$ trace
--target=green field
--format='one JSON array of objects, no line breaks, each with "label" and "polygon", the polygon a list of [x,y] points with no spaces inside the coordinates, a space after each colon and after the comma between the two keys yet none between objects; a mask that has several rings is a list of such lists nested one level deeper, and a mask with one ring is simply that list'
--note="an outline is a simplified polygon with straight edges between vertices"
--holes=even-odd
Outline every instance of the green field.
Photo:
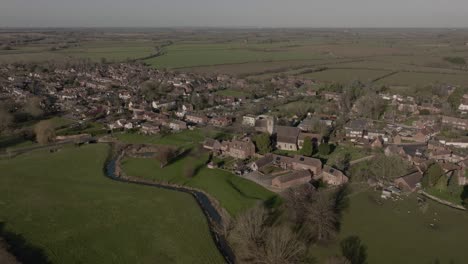
[{"label": "green field", "polygon": [[38,151],[23,155],[10,160],[0,160],[0,223],[5,223],[7,231],[23,236],[29,243],[44,250],[51,263],[219,263],[224,262],[210,235],[207,220],[193,198],[187,194],[155,188],[115,182],[103,176],[103,167],[109,148],[105,145],[89,145],[78,148],[68,147],[56,153]]},{"label": "green field", "polygon": [[[420,264],[435,263],[436,258],[442,263],[451,263],[460,264],[465,263],[468,256],[466,249],[468,237],[464,234],[468,234],[468,213],[460,211],[429,201],[427,211],[420,209],[417,203],[416,196],[412,195],[401,201],[384,201],[381,206],[375,201],[380,194],[373,192],[362,192],[351,196],[350,207],[344,216],[342,228],[339,239],[352,235],[358,235],[368,247],[368,262],[383,264],[405,263]],[[312,251],[319,255],[335,255],[338,251],[338,245],[333,245],[328,248],[313,248]]]},{"label": "green field", "polygon": [[[206,153],[196,157],[190,156],[180,159],[169,165],[161,169],[159,162],[153,159],[133,158],[128,158],[124,160],[122,164],[125,172],[129,175],[135,177],[140,177],[153,180],[185,185],[203,190],[212,195],[215,199],[219,201],[221,206],[227,210],[229,214],[235,215],[253,206],[258,202],[263,202],[276,197],[273,193],[254,183],[234,175],[232,173],[217,169],[209,169],[204,165],[208,157]],[[189,178],[184,175],[184,169],[188,166],[194,166],[198,168],[198,172],[193,178]]]},{"label": "green field", "polygon": [[391,73],[390,71],[379,70],[365,69],[330,69],[328,70],[302,75],[304,77],[309,78],[320,81],[328,82],[332,82],[347,83],[357,80],[364,82],[369,82],[373,80]]},{"label": "green field", "polygon": [[202,129],[188,130],[183,131],[176,133],[172,133],[164,136],[158,135],[146,135],[134,133],[122,133],[114,135],[120,140],[125,143],[134,144],[144,144],[167,145],[171,145],[173,146],[190,148],[203,141],[208,137],[215,137],[218,133],[213,130],[201,128]]}]

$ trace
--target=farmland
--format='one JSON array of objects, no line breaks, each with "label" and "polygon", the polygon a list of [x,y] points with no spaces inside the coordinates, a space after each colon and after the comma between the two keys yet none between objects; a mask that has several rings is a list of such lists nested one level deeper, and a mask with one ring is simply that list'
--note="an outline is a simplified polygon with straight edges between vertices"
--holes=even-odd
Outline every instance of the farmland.
[{"label": "farmland", "polygon": [[[378,203],[378,193],[366,191],[352,195],[349,209],[344,216],[340,239],[353,235],[359,236],[368,247],[369,263],[434,263],[438,260],[442,263],[465,263],[467,253],[459,247],[468,243],[468,237],[459,234],[468,233],[468,214],[430,201],[427,202],[427,208],[419,206],[415,195],[404,197],[402,201],[385,201],[381,204]],[[338,250],[338,245],[327,248],[318,247],[312,250],[319,255],[334,255]]]},{"label": "farmland", "polygon": [[43,250],[45,257],[53,263],[187,263],[222,263],[223,259],[211,238],[206,219],[196,202],[190,195],[156,188],[133,185],[111,181],[103,175],[103,167],[108,151],[106,145],[90,145],[79,148],[71,147],[65,148],[56,153],[37,151],[14,158],[0,161],[0,223],[4,224],[5,231],[22,236],[28,243]]},{"label": "farmland", "polygon": [[[114,62],[146,58],[143,62],[160,69],[175,69],[180,71],[210,73],[223,73],[262,80],[281,74],[297,75],[319,81],[345,83],[356,80],[368,83],[380,78],[375,85],[400,86],[424,86],[435,84],[468,85],[466,65],[452,63],[445,58],[454,58],[458,61],[468,60],[468,47],[465,43],[468,33],[464,30],[450,32],[437,30],[374,30],[356,29],[347,31],[333,30],[293,30],[289,31],[275,30],[226,30],[223,35],[216,30],[203,31],[150,29],[133,32],[117,29],[107,32],[80,32],[69,38],[53,32],[36,32],[33,36],[44,40],[14,46],[11,50],[0,50],[0,58],[2,62],[32,61],[37,62],[48,60],[64,61],[74,59],[88,59],[92,61],[104,60]],[[19,36],[24,38],[25,33],[7,34],[0,34],[0,40]],[[161,51],[160,56],[148,57],[157,53],[157,49]],[[309,73],[320,67],[322,71]]]}]

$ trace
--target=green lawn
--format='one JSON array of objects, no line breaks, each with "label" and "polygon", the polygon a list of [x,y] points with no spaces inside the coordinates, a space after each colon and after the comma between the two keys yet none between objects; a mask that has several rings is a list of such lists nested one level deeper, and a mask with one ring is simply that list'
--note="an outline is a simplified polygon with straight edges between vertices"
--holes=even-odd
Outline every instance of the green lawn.
[{"label": "green lawn", "polygon": [[[422,264],[433,263],[437,258],[442,263],[451,263],[460,264],[465,263],[468,256],[466,249],[468,242],[468,213],[450,208],[428,200],[429,206],[425,212],[418,207],[416,196],[412,195],[401,201],[384,201],[382,206],[373,201],[380,195],[374,192],[363,192],[351,197],[350,207],[345,214],[339,240],[351,235],[358,235],[368,247],[369,263],[389,264],[402,263]],[[328,248],[314,247],[311,251],[322,258],[326,255],[338,254],[338,245],[332,245]]]},{"label": "green lawn", "polygon": [[187,130],[176,133],[172,133],[165,136],[157,135],[146,135],[135,133],[126,133],[114,134],[120,141],[131,144],[148,144],[167,145],[171,145],[181,147],[192,147],[197,144],[202,142],[208,137],[213,137],[217,135],[217,132],[212,130],[206,129],[197,129],[193,130]]},{"label": "green lawn", "polygon": [[10,160],[0,160],[0,222],[6,224],[6,230],[21,235],[34,246],[42,248],[52,263],[223,263],[223,258],[219,253],[210,235],[206,219],[193,197],[187,194],[155,188],[116,182],[106,178],[103,174],[103,168],[108,150],[107,145],[88,145],[80,148],[68,147],[56,153],[38,151],[20,156]]},{"label": "green lawn", "polygon": [[[276,196],[274,194],[260,186],[252,182],[239,177],[229,172],[217,169],[209,169],[204,165],[207,159],[207,153],[197,157],[190,156],[180,159],[169,165],[161,169],[159,162],[153,159],[133,158],[128,158],[123,161],[123,167],[125,172],[131,176],[185,185],[197,188],[205,191],[211,195],[220,202],[221,206],[227,210],[232,215],[236,215],[244,210],[249,208],[259,201],[265,201]],[[184,168],[189,165],[193,165],[199,168],[198,172],[193,178],[189,178],[184,175]]]}]

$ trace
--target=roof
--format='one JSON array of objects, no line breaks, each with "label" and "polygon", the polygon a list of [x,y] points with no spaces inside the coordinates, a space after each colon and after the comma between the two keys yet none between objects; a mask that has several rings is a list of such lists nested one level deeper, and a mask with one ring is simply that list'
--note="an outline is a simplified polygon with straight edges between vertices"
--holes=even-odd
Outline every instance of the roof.
[{"label": "roof", "polygon": [[295,127],[283,126],[276,126],[277,142],[282,142],[287,143],[296,144],[300,132],[299,128]]},{"label": "roof", "polygon": [[414,172],[402,177],[399,178],[397,178],[402,180],[412,189],[416,188],[418,183],[420,183],[423,177],[423,175],[421,172],[417,171],[418,172]]},{"label": "roof", "polygon": [[293,162],[301,164],[310,165],[308,166],[313,166],[321,168],[322,167],[322,163],[321,160],[314,158],[312,158],[304,156],[299,155],[295,155],[293,159]]},{"label": "roof", "polygon": [[306,178],[310,178],[312,175],[310,171],[308,170],[300,170],[302,171],[297,171],[284,175],[276,177],[275,180],[276,178],[279,182],[284,183],[292,181],[299,179]]},{"label": "roof", "polygon": [[306,140],[304,139],[309,138],[313,140],[313,139],[317,139],[317,141],[321,141],[322,137],[320,134],[306,133],[302,133],[302,131],[299,135],[298,139],[301,140]]},{"label": "roof", "polygon": [[363,130],[368,128],[369,127],[369,123],[367,120],[363,119],[354,119],[356,120],[352,120],[346,124],[345,128],[348,129],[359,130]]},{"label": "roof", "polygon": [[273,161],[274,156],[272,154],[269,154],[265,155],[265,156],[261,158],[256,161],[255,160],[255,165],[256,164],[258,168],[260,168],[264,166],[265,166]]},{"label": "roof", "polygon": [[344,174],[344,173],[337,169],[331,167],[327,165],[326,164],[323,168],[322,172],[324,172],[332,175],[338,178],[341,177],[347,177]]}]

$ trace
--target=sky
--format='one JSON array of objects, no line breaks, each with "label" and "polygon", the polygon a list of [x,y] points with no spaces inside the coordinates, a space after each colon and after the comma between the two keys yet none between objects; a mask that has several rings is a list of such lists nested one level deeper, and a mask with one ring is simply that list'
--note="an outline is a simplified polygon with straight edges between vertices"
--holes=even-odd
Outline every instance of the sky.
[{"label": "sky", "polygon": [[0,0],[0,27],[312,27],[337,27],[341,28],[362,27],[468,27],[468,0]]}]

